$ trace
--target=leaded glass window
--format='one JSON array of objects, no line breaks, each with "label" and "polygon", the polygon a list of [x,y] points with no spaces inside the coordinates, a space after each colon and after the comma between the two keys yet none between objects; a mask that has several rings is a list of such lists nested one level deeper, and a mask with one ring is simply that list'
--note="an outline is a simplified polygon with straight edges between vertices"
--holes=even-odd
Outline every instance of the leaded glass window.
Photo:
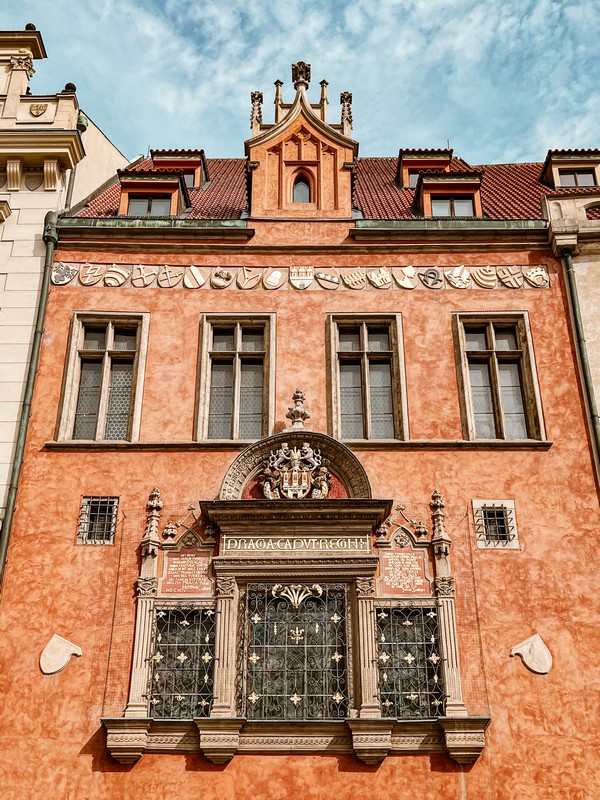
[{"label": "leaded glass window", "polygon": [[342,584],[324,584],[290,585],[249,584],[246,591],[243,702],[245,717],[254,720],[343,720],[347,715],[348,703],[346,586]]},{"label": "leaded glass window", "polygon": [[191,719],[209,716],[213,697],[214,648],[215,636],[215,614],[212,608],[187,607],[183,605],[176,608],[157,608],[155,614],[151,656],[150,657],[151,671],[148,702],[150,717],[170,719],[177,718]]},{"label": "leaded glass window", "polygon": [[96,321],[82,324],[78,351],[79,369],[79,382],[75,406],[72,439],[89,439],[124,440],[129,438],[133,397],[133,385],[138,349],[138,324],[118,325],[108,320],[100,324]]},{"label": "leaded glass window", "polygon": [[440,656],[437,612],[434,607],[420,607],[393,606],[375,608],[378,648],[379,686],[382,716],[401,719],[437,717],[443,714],[443,692],[441,680]]},{"label": "leaded glass window", "polygon": [[524,344],[517,324],[508,325],[499,321],[464,325],[464,339],[475,434],[476,438],[491,439],[528,439],[530,425],[525,404],[523,367],[524,357]]},{"label": "leaded glass window", "polygon": [[394,326],[386,320],[347,323],[340,320],[336,324],[337,376],[337,385],[339,396],[339,433],[342,439],[391,439],[400,437],[401,427],[401,413],[397,338]]},{"label": "leaded glass window", "polygon": [[266,333],[264,325],[233,322],[212,325],[210,331],[210,359],[207,439],[258,439],[266,433],[264,417],[264,405],[266,394]]}]

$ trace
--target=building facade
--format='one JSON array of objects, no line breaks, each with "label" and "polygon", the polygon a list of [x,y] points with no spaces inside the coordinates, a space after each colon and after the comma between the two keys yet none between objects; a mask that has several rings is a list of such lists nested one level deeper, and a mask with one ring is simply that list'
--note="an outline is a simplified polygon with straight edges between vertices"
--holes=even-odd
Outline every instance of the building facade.
[{"label": "building facade", "polygon": [[34,62],[47,57],[41,33],[29,24],[24,31],[0,31],[0,424],[0,528],[4,517],[30,357],[46,250],[42,238],[43,220],[48,211],[59,212],[71,203],[80,201],[113,175],[116,170],[129,162],[80,109],[74,84],[67,84],[61,92],[49,95],[31,94],[30,81],[34,73]]},{"label": "building facade", "polygon": [[287,103],[277,80],[273,123],[262,121],[262,94],[252,93],[252,133],[243,159],[207,158],[203,151],[151,151],[150,158],[119,172],[104,192],[72,209],[45,238],[50,247],[58,237],[28,441],[0,608],[2,674],[7,702],[0,731],[7,798],[54,792],[57,797],[347,798],[351,797],[592,798],[599,792],[594,748],[597,693],[582,676],[598,658],[596,607],[581,601],[597,589],[597,487],[562,264],[552,250],[542,204],[549,191],[541,164],[471,166],[448,150],[401,150],[397,158],[361,158],[352,135],[351,94],[341,93],[341,122],[329,123],[326,81],[318,103],[309,100],[310,66],[293,65],[294,99]]}]

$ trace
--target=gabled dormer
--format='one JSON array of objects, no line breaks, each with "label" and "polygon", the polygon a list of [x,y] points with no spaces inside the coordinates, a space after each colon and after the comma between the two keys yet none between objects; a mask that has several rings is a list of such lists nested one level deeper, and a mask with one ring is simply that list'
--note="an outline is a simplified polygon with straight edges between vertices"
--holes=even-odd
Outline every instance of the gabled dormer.
[{"label": "gabled dormer", "polygon": [[555,189],[583,189],[600,186],[600,149],[578,149],[576,150],[549,150],[542,170],[541,181],[548,186]]},{"label": "gabled dormer", "polygon": [[209,181],[208,168],[204,150],[151,150],[150,155],[155,169],[179,171],[183,174],[184,182],[188,189],[199,188],[205,188]]},{"label": "gabled dormer", "polygon": [[120,182],[121,191],[118,216],[149,217],[161,217],[178,216],[191,205],[183,171],[163,170],[119,170],[117,174]]},{"label": "gabled dormer", "polygon": [[434,217],[481,218],[483,214],[481,198],[481,184],[483,175],[482,171],[469,169],[461,171],[431,170],[421,171],[416,184],[413,207],[418,214],[425,217]]},{"label": "gabled dormer", "polygon": [[358,151],[358,143],[350,138],[352,123],[351,107],[352,95],[346,91],[341,94],[341,123],[329,124],[327,117],[327,81],[321,81],[321,96],[318,104],[310,104],[307,95],[310,78],[310,65],[300,62],[292,66],[292,77],[296,94],[293,103],[283,103],[280,80],[275,82],[275,123],[262,123],[262,93],[253,91],[251,116],[252,138],[245,143],[249,174],[250,216],[257,218],[334,218],[352,218],[352,170]]},{"label": "gabled dormer", "polygon": [[404,149],[399,150],[396,174],[396,181],[401,188],[416,189],[420,172],[424,170],[449,171],[453,153],[453,149]]}]

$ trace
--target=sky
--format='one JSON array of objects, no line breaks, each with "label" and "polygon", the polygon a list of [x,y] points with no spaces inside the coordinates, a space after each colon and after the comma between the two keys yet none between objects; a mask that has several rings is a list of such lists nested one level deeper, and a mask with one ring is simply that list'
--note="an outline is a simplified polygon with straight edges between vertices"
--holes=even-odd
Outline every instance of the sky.
[{"label": "sky", "polygon": [[151,148],[204,148],[207,157],[244,157],[244,141],[249,138],[250,92],[256,89],[264,93],[263,122],[273,122],[274,80],[283,79],[284,101],[294,100],[290,64],[302,60],[312,65],[310,100],[318,102],[322,78],[328,80],[329,121],[340,122],[339,92],[353,92],[353,137],[360,142],[359,156],[396,156],[400,147],[450,147],[471,165],[520,161],[543,161],[548,149],[599,147],[600,93],[599,0],[301,0],[1,0],[0,15],[2,30],[19,30],[32,21],[42,33],[49,59],[36,62],[31,87],[33,94],[53,93],[74,82],[81,107],[131,161]]}]

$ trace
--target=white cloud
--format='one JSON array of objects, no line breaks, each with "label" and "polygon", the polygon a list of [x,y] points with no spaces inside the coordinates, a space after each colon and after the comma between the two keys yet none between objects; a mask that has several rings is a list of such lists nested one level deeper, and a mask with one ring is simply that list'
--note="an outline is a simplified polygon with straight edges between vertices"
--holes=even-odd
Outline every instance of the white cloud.
[{"label": "white cloud", "polygon": [[542,160],[548,147],[596,145],[599,103],[597,31],[600,25],[600,7],[595,0],[420,0],[307,0],[299,5],[283,0],[228,0],[118,0],[53,0],[5,0],[3,26],[19,28],[31,19],[42,32],[50,56],[47,62],[39,65],[32,91],[57,91],[68,79],[77,83],[80,102],[102,128],[129,156],[152,147],[203,147],[209,156],[243,156],[243,140],[248,137],[249,92],[257,88],[265,93],[264,119],[272,119],[273,80],[284,78],[284,96],[291,100],[290,63],[302,59],[313,65],[312,97],[318,99],[320,78],[329,80],[330,120],[337,119],[339,91],[353,91],[355,130],[363,155],[394,155],[400,146],[442,146],[447,140],[472,164],[514,159]]}]

